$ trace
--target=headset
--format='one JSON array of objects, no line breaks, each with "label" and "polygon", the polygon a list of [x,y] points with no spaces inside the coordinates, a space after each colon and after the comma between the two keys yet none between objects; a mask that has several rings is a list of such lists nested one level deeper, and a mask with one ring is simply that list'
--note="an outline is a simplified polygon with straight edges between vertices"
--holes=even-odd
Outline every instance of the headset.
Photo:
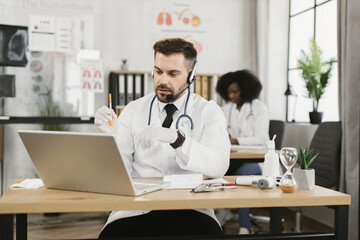
[{"label": "headset", "polygon": [[[189,119],[189,120],[191,124],[191,130],[193,130],[194,126],[192,119],[189,115],[186,114],[187,108],[188,103],[190,95],[190,89],[189,91],[190,84],[191,84],[195,81],[196,77],[197,60],[195,60],[194,65],[192,71],[189,72],[187,79],[187,86],[181,91],[177,94],[176,95],[170,94],[166,96],[167,101],[174,101],[187,89],[188,89],[188,93],[185,104],[184,113],[178,117],[177,121],[176,122],[176,129],[178,129],[178,127],[180,119],[184,117]],[[156,93],[151,102],[149,110],[148,124],[149,126],[151,121],[151,117],[152,107],[154,102],[156,98]],[[154,70],[152,70],[152,78],[154,78]]]},{"label": "headset", "polygon": [[[188,85],[189,85],[193,82],[195,81],[196,77],[197,59],[196,61],[195,59],[194,65],[192,71],[190,71],[188,75],[187,80]],[[151,76],[154,80],[154,70],[152,70],[151,75]]]}]

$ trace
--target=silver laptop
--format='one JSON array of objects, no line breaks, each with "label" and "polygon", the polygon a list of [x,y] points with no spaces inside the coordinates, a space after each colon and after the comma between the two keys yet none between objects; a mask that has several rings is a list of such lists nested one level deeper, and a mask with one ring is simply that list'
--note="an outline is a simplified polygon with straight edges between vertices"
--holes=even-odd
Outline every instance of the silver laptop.
[{"label": "silver laptop", "polygon": [[95,133],[66,132],[56,131],[43,131],[19,130],[18,132],[46,188],[82,191],[91,192],[123,195],[136,196],[147,193],[167,187],[170,183],[154,180],[148,180],[132,179],[124,161],[123,160],[114,135]]}]

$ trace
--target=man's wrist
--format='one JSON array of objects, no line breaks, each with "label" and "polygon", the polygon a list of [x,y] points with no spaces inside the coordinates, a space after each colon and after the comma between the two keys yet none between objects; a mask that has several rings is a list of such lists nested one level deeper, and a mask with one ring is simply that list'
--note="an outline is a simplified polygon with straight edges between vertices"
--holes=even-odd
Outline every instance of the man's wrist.
[{"label": "man's wrist", "polygon": [[169,144],[175,149],[179,147],[181,147],[184,142],[186,138],[184,133],[182,131],[178,130],[177,131],[177,138],[174,143]]}]

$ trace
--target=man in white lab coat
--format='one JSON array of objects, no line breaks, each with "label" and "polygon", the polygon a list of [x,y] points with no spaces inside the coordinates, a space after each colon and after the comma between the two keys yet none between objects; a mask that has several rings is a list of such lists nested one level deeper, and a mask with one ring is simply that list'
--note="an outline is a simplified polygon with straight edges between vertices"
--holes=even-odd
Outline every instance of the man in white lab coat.
[{"label": "man in white lab coat", "polygon": [[[191,43],[179,38],[158,40],[154,46],[154,54],[155,62],[153,71],[154,87],[154,92],[129,103],[123,110],[118,119],[115,113],[106,106],[99,108],[95,115],[95,124],[100,131],[107,133],[116,133],[119,147],[133,177],[159,177],[174,174],[200,173],[207,177],[214,178],[221,178],[226,172],[229,165],[230,143],[226,127],[226,119],[220,107],[214,101],[208,101],[196,94],[190,93],[189,86],[195,78],[197,52]],[[223,233],[212,209],[198,209],[196,210],[162,211],[113,211],[110,216],[99,238],[126,236],[207,235]],[[114,119],[111,127],[108,123],[110,119]]]}]

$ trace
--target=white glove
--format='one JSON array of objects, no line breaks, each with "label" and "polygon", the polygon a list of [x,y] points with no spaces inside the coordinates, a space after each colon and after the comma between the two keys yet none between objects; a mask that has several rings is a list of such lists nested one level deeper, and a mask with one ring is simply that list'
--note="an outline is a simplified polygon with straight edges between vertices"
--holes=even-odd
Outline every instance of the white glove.
[{"label": "white glove", "polygon": [[174,143],[176,140],[178,136],[177,131],[174,129],[159,127],[153,126],[149,125],[151,126],[148,126],[141,132],[136,135],[134,140],[135,144],[135,148],[139,147],[140,143],[142,147],[142,148],[146,149],[151,147],[155,141],[157,141],[165,143]]},{"label": "white glove", "polygon": [[[115,133],[116,135],[118,128],[118,123],[117,116],[114,111],[106,106],[103,106],[97,110],[94,116],[95,120],[94,121],[95,125],[101,132],[106,133]],[[112,126],[110,126],[109,121],[112,120]]]}]

